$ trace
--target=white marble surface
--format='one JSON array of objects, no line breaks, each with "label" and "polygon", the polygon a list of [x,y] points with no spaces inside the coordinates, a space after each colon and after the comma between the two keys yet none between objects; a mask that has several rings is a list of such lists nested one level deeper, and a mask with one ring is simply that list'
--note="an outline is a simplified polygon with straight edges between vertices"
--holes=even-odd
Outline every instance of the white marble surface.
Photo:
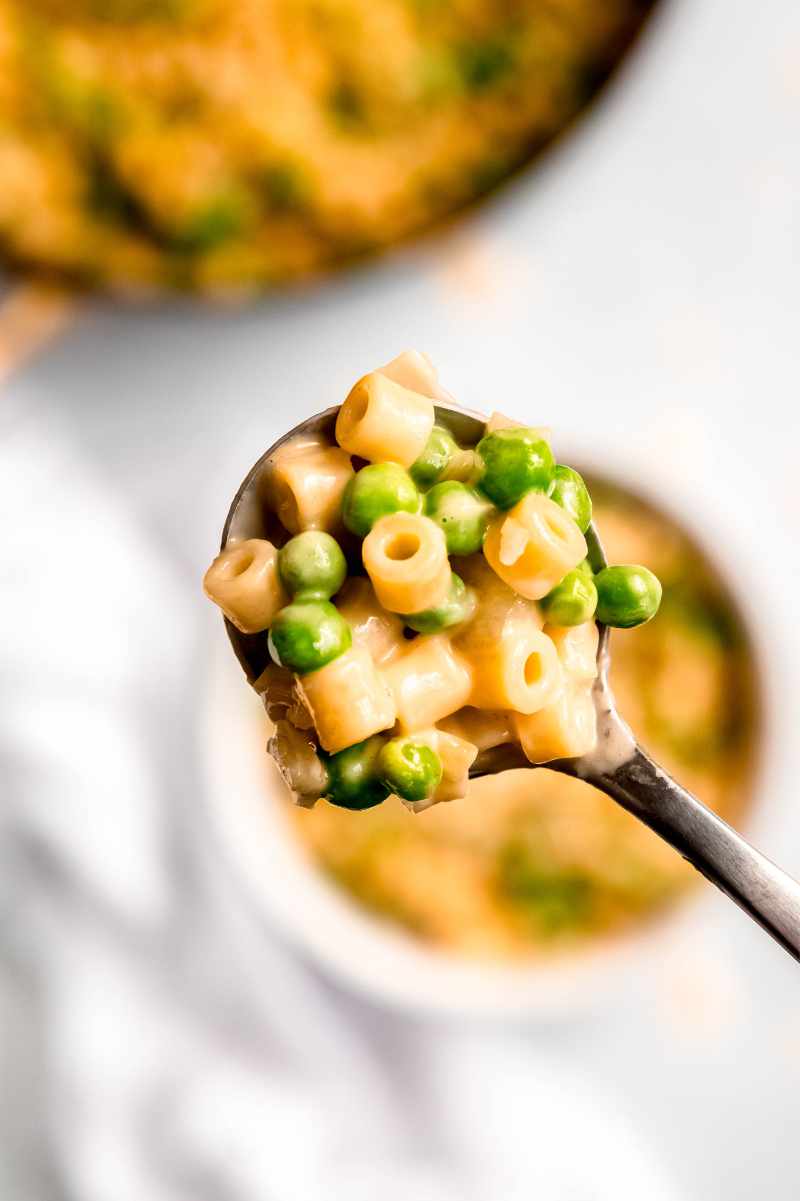
[{"label": "white marble surface", "polygon": [[[743,0],[670,0],[624,75],[591,118],[543,167],[455,231],[315,291],[267,301],[244,313],[96,311],[0,392],[0,495],[5,522],[0,588],[0,1106],[0,1194],[16,1199],[311,1199],[337,1197],[514,1198],[538,1193],[565,1201],[620,1197],[796,1201],[800,1148],[793,1132],[800,1064],[797,968],[719,897],[708,894],[681,949],[665,964],[631,975],[629,989],[580,1020],[515,1030],[433,1028],[350,999],[256,927],[240,894],[220,877],[212,850],[191,838],[191,816],[204,787],[197,720],[205,677],[204,643],[220,631],[196,590],[232,491],[261,447],[298,414],[336,401],[356,374],[410,344],[429,350],[458,397],[556,424],[567,444],[680,498],[681,505],[724,512],[746,546],[747,587],[784,626],[784,652],[771,670],[789,716],[800,679],[800,648],[792,620],[797,586],[800,208],[800,7],[786,0],[757,9]],[[760,841],[777,859],[800,874],[798,788],[788,771],[769,797]],[[790,756],[791,722],[783,721],[781,753]]]}]

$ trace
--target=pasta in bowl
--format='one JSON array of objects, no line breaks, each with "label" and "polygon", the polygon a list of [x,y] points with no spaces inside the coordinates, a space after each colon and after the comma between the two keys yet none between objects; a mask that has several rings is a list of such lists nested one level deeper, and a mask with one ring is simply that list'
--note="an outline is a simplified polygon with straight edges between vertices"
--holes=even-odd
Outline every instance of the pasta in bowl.
[{"label": "pasta in bowl", "polygon": [[485,0],[455,0],[447,4],[384,0],[0,0],[0,256],[4,265],[53,275],[85,287],[148,295],[154,291],[236,295],[316,275],[418,232],[484,194],[525,163],[575,118],[623,56],[654,6],[654,0],[523,0],[510,6]]},{"label": "pasta in bowl", "polygon": [[246,515],[239,527],[226,527],[223,549],[205,576],[206,593],[224,610],[237,652],[276,727],[269,747],[297,801],[309,807],[323,797],[335,806],[357,810],[372,808],[394,794],[415,811],[464,796],[479,756],[498,746],[514,746],[521,762],[538,764],[590,755],[599,739],[593,697],[601,625],[629,628],[649,622],[660,605],[661,585],[649,569],[636,565],[605,567],[590,527],[593,505],[581,475],[555,461],[547,432],[494,416],[486,422],[448,406],[430,361],[414,351],[359,379],[339,409],[277,444],[250,474],[232,512]]}]

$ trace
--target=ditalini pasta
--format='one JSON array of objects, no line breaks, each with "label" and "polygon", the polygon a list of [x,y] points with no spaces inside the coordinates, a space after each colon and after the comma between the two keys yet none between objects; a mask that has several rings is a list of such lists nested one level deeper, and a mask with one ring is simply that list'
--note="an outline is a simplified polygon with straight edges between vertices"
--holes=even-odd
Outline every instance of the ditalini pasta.
[{"label": "ditalini pasta", "polygon": [[368,650],[363,647],[352,647],[327,665],[302,677],[300,684],[301,694],[314,720],[321,745],[325,751],[333,753],[362,741],[373,734],[394,727],[398,709],[388,682],[376,667]]},{"label": "ditalini pasta", "polygon": [[362,576],[349,578],[337,596],[337,608],[351,627],[353,643],[366,649],[377,666],[382,667],[395,658],[408,646],[403,634],[404,628],[403,622],[399,616],[382,608],[370,581]]},{"label": "ditalini pasta", "polygon": [[598,622],[627,629],[649,620],[660,606],[661,584],[646,568],[633,565],[591,570],[585,535],[591,521],[591,498],[579,473],[554,460],[549,431],[493,414],[476,445],[463,445],[436,417],[435,402],[449,400],[428,357],[409,350],[357,382],[338,411],[334,443],[316,435],[291,438],[271,455],[257,495],[273,542],[258,538],[229,542],[205,574],[205,590],[240,632],[263,639],[272,661],[254,683],[276,728],[269,746],[298,802],[308,805],[321,798],[348,809],[367,809],[395,793],[414,812],[465,795],[470,771],[479,753],[515,742],[533,765],[587,755],[597,742],[593,688],[597,673]]},{"label": "ditalini pasta", "polygon": [[438,607],[446,599],[452,574],[448,558],[446,540],[441,528],[428,517],[417,514],[397,512],[380,517],[364,540],[362,550],[363,563],[379,601],[390,612],[410,614]]},{"label": "ditalini pasta", "polygon": [[410,350],[404,352],[379,369],[379,374],[408,389],[432,400],[445,399],[446,395],[438,384],[438,375],[436,369],[427,355],[415,350]]},{"label": "ditalini pasta", "polygon": [[363,378],[355,385],[342,406],[336,424],[336,437],[341,447],[348,452],[374,462],[394,462],[409,468],[423,452],[434,425],[434,407],[431,398],[403,386],[382,372],[373,372]]},{"label": "ditalini pasta", "polygon": [[216,558],[206,573],[204,583],[206,593],[223,611],[230,621],[245,633],[259,632],[268,627],[288,600],[278,573],[278,551],[268,540],[250,539],[229,545]]},{"label": "ditalini pasta", "polygon": [[326,444],[317,438],[302,438],[285,443],[272,458],[265,488],[267,500],[283,526],[289,533],[296,534],[307,529],[320,529],[333,532],[342,525],[340,516],[342,495],[354,472],[349,455],[340,448]]},{"label": "ditalini pasta", "polygon": [[407,732],[431,726],[465,704],[471,695],[473,684],[469,664],[454,648],[452,641],[445,633],[416,638],[410,643],[405,653],[386,668],[384,675],[395,699],[397,718],[401,729]]},{"label": "ditalini pasta", "polygon": [[542,600],[574,568],[587,557],[587,543],[572,517],[544,493],[530,492],[507,513],[497,515],[490,523],[484,543],[484,555],[498,575],[521,595],[533,600]]}]

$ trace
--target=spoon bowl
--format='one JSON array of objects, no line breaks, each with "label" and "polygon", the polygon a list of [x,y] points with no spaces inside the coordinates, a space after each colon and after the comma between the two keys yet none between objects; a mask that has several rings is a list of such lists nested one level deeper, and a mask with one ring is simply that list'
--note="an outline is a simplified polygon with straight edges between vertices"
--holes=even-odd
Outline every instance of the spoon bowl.
[{"label": "spoon bowl", "polygon": [[[647,755],[617,711],[609,683],[610,650],[609,629],[598,622],[597,675],[592,692],[597,718],[597,744],[593,751],[579,758],[550,761],[546,768],[585,780],[611,797],[661,837],[750,916],[800,962],[800,885],[752,846],[728,824],[675,781]],[[250,538],[268,538],[279,546],[288,536],[265,504],[265,487],[271,459],[281,446],[298,435],[323,435],[333,440],[338,405],[306,419],[276,441],[251,468],[234,497],[223,528],[222,545]],[[485,430],[485,419],[478,413],[460,407],[444,392],[435,403],[436,422],[449,428],[458,443],[469,446],[477,444]],[[225,618],[228,635],[237,658],[251,685],[270,662],[266,634],[244,635]],[[471,778],[523,767],[532,767],[517,744],[507,743],[480,753],[470,771]],[[592,523],[586,535],[590,564],[595,572],[606,566],[606,558],[596,529]]]}]

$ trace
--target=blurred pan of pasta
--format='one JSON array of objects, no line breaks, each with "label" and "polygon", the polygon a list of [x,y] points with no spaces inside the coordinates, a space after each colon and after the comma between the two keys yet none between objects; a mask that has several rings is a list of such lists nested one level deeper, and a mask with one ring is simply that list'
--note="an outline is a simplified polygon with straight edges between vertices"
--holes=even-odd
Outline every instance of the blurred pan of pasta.
[{"label": "blurred pan of pasta", "polygon": [[178,289],[237,295],[325,270],[418,230],[486,192],[557,135],[589,101],[631,43],[655,0],[528,0],[509,6],[485,0],[462,0],[444,5],[385,0],[0,0],[0,253],[7,265],[56,274],[82,286],[141,294]]}]

